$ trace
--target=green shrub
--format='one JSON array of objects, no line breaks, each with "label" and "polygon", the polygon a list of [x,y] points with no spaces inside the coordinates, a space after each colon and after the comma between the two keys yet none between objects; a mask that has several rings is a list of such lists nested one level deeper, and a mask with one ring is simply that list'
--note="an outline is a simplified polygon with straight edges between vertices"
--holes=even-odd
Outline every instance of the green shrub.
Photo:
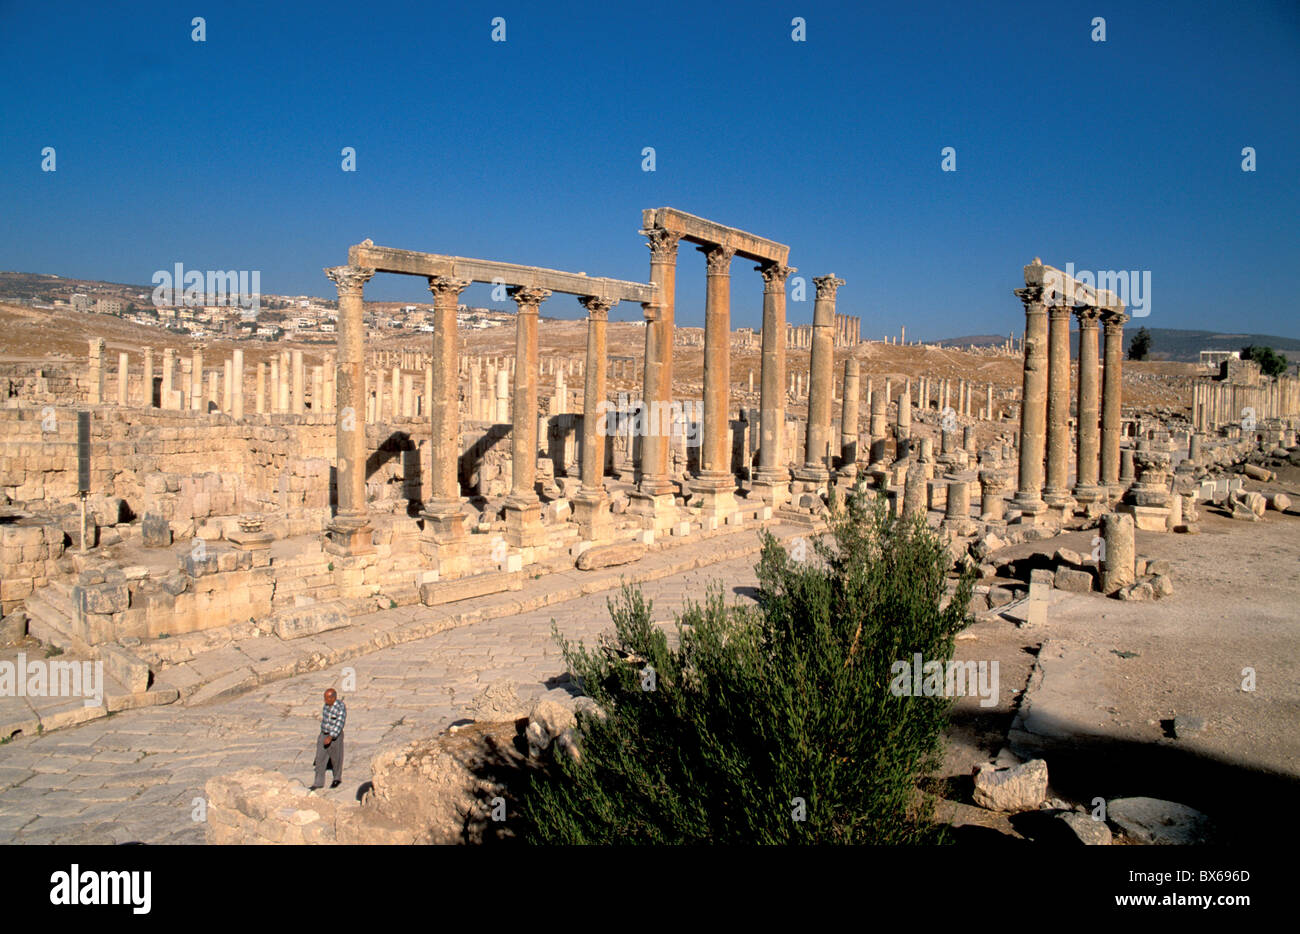
[{"label": "green shrub", "polygon": [[906,843],[938,841],[941,832],[930,819],[932,804],[916,791],[919,779],[937,763],[951,699],[940,697],[898,697],[890,692],[891,665],[921,652],[927,662],[951,659],[954,636],[965,624],[973,576],[963,577],[951,602],[940,610],[950,558],[937,536],[919,519],[904,521],[888,517],[882,500],[860,489],[832,519],[830,540],[813,543],[811,561],[794,561],[774,538],[764,532],[757,607],[727,606],[720,589],[711,588],[703,604],[690,604],[678,621],[679,645],[672,649],[640,592],[626,587],[618,601],[609,601],[616,636],[592,651],[556,636],[570,670],[600,710],[578,713],[578,759],[559,753],[535,774],[520,798],[524,840],[557,843]]}]

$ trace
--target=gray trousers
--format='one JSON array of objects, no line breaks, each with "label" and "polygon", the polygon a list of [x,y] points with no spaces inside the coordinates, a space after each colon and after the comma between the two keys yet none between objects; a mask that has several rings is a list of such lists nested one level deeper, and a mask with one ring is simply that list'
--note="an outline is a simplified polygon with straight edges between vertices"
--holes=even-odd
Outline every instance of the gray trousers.
[{"label": "gray trousers", "polygon": [[317,786],[325,786],[325,774],[327,767],[333,772],[333,777],[336,782],[341,780],[344,759],[344,735],[342,731],[337,737],[333,738],[328,748],[324,742],[327,734],[321,733],[318,737],[315,760],[315,776],[313,784]]}]

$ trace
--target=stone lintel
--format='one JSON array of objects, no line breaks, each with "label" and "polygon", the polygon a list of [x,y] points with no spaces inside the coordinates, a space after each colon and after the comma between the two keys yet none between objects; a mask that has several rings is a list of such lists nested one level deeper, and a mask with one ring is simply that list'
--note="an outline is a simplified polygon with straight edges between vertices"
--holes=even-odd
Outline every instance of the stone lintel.
[{"label": "stone lintel", "polygon": [[383,272],[433,277],[447,277],[485,283],[502,280],[506,285],[539,288],[556,293],[652,304],[657,302],[657,287],[653,284],[606,278],[519,264],[419,252],[377,246],[367,242],[349,248],[349,263]]},{"label": "stone lintel", "polygon": [[1108,312],[1123,313],[1125,306],[1113,292],[1089,286],[1059,269],[1037,260],[1024,268],[1025,283],[1028,288],[1038,287],[1043,289],[1042,301],[1048,305],[1091,306]]},{"label": "stone lintel", "polygon": [[643,210],[642,227],[646,229],[659,228],[679,234],[683,240],[701,246],[720,245],[735,249],[737,255],[760,262],[786,264],[789,257],[789,246],[668,207]]}]

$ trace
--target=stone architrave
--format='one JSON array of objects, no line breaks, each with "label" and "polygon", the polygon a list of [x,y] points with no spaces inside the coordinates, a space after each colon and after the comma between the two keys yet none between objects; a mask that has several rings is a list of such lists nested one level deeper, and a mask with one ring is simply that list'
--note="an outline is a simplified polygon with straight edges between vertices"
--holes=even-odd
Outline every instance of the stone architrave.
[{"label": "stone architrave", "polygon": [[[325,274],[337,287],[338,297],[336,385],[337,389],[336,428],[336,474],[337,510],[328,528],[327,546],[333,554],[354,555],[372,551],[372,545],[366,500],[365,475],[367,454],[365,400],[363,295],[364,285],[375,273],[375,269],[355,266],[340,266],[324,269]],[[277,379],[273,378],[271,389],[273,407],[279,395]],[[272,373],[279,368],[273,358]]]}]

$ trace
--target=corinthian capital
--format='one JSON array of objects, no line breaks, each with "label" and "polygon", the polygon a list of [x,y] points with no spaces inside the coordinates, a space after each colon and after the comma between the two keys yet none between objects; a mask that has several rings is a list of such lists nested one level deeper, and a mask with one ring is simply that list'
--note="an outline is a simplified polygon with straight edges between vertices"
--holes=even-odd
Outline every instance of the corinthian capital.
[{"label": "corinthian capital", "polygon": [[1129,320],[1129,316],[1122,311],[1112,310],[1104,310],[1101,315],[1103,326],[1107,332],[1122,332],[1124,326]]},{"label": "corinthian capital", "polygon": [[1028,287],[1013,289],[1015,295],[1020,299],[1025,306],[1027,311],[1043,311],[1043,288],[1040,286],[1026,286]]},{"label": "corinthian capital", "polygon": [[816,277],[812,278],[816,288],[816,297],[818,300],[825,299],[834,300],[838,287],[845,284],[845,280],[837,278],[833,273],[825,276]]},{"label": "corinthian capital", "polygon": [[508,293],[516,303],[521,313],[526,313],[526,311],[536,312],[540,303],[552,295],[551,290],[527,286],[515,286],[508,289]]},{"label": "corinthian capital", "polygon": [[705,253],[707,268],[707,274],[711,276],[722,275],[729,275],[730,264],[736,252],[735,248],[718,245],[713,246],[699,247],[700,252]]},{"label": "corinthian capital", "polygon": [[593,296],[579,296],[578,300],[586,309],[590,318],[598,320],[607,320],[610,309],[620,301],[616,299]]},{"label": "corinthian capital", "polygon": [[325,275],[335,283],[340,297],[347,295],[358,295],[362,294],[364,284],[375,275],[376,270],[372,268],[347,265],[323,268]]},{"label": "corinthian capital", "polygon": [[784,292],[788,277],[797,271],[797,268],[776,263],[770,263],[755,267],[760,273],[764,282],[765,292],[772,293]]},{"label": "corinthian capital", "polygon": [[1079,321],[1080,328],[1095,328],[1102,315],[1102,309],[1097,306],[1077,306],[1074,311]]},{"label": "corinthian capital", "polygon": [[652,262],[659,261],[675,261],[681,234],[658,228],[642,229],[640,233],[648,238],[648,245],[652,255]]},{"label": "corinthian capital", "polygon": [[428,281],[428,288],[435,298],[442,298],[448,295],[458,297],[461,292],[471,284],[471,280],[445,276],[429,276]]}]

